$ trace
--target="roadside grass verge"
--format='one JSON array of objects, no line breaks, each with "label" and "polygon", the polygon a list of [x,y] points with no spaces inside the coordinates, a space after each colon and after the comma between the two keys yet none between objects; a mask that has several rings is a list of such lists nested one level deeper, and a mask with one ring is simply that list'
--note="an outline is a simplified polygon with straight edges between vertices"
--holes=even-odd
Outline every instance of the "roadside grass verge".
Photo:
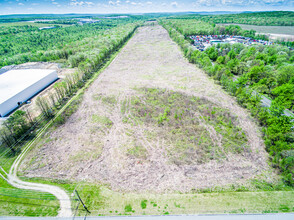
[{"label": "roadside grass verge", "polygon": [[[186,194],[172,193],[163,194],[141,193],[121,193],[110,190],[105,186],[99,186],[99,184],[81,183],[75,186],[90,212],[92,216],[107,215],[105,216],[126,215],[161,215],[194,214],[219,214],[238,213],[242,214],[247,213],[273,213],[294,212],[294,191],[277,191],[255,192],[225,192],[203,193],[190,193]],[[85,215],[85,210],[79,209],[78,215]]]},{"label": "roadside grass verge", "polygon": [[[206,191],[184,194],[175,192],[163,194],[153,193],[131,193],[117,192],[112,190],[106,185],[101,185],[100,183],[76,182],[35,178],[21,178],[21,179],[30,181],[58,186],[73,195],[73,189],[77,190],[86,207],[91,211],[91,216],[108,216],[131,215],[135,216],[144,215],[168,215],[191,214],[237,214],[254,213],[258,214],[267,213],[285,213],[294,212],[294,191],[289,188],[283,188],[290,191],[274,191],[274,188],[268,189],[270,191],[262,191],[263,189],[259,191],[243,191],[239,192],[233,190],[239,190],[233,187],[230,189],[207,189]],[[80,204],[76,214],[78,216],[84,216],[86,213],[84,208]],[[74,211],[78,204],[76,196],[72,196],[72,207]]]}]

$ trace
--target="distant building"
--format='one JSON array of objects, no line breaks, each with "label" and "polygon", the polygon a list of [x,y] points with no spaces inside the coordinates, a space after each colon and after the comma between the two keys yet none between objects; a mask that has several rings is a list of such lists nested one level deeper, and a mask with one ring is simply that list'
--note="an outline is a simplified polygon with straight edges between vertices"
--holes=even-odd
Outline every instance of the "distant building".
[{"label": "distant building", "polygon": [[77,23],[81,25],[86,24],[91,24],[101,22],[99,20],[89,19],[79,19],[81,20]]},{"label": "distant building", "polygon": [[114,16],[110,17],[105,17],[103,18],[110,19],[116,19],[123,18],[127,18],[130,16]]},{"label": "distant building", "polygon": [[216,44],[221,43],[223,42],[220,40],[214,39],[216,40],[210,40],[211,45],[212,44]]},{"label": "distant building", "polygon": [[273,42],[262,40],[258,40],[252,39],[248,37],[239,36],[221,35],[193,35],[189,37],[194,41],[194,45],[198,50],[202,51],[213,45],[221,44],[225,44],[227,43],[232,44],[239,43],[244,45],[247,46],[254,44],[268,45],[272,45],[274,43]]},{"label": "distant building", "polygon": [[41,69],[24,69],[22,70],[11,70],[4,73],[0,75],[0,117],[3,117],[7,115],[15,109],[24,102],[25,102],[37,94],[58,79],[57,73],[55,70]]},{"label": "distant building", "polygon": [[39,30],[53,29],[57,27],[54,26],[50,26],[52,27],[40,27]]}]

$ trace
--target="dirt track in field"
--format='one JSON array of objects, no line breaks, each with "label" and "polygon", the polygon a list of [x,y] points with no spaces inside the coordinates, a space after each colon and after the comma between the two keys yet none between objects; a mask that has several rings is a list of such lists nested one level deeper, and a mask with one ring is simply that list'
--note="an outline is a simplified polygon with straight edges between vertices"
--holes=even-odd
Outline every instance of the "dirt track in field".
[{"label": "dirt track in field", "polygon": [[[169,37],[167,32],[160,26],[148,27],[141,27],[113,62],[91,86],[85,94],[82,102],[76,113],[72,115],[66,123],[50,133],[46,139],[33,151],[29,155],[20,168],[26,177],[46,177],[60,179],[68,179],[78,181],[84,180],[109,184],[114,190],[129,191],[154,191],[158,192],[175,191],[187,192],[194,189],[233,184],[243,184],[249,179],[267,172],[270,168],[267,164],[267,156],[259,130],[246,111],[237,105],[236,101],[228,95],[203,72],[194,65],[190,64],[184,58],[178,47]],[[229,155],[226,160],[218,161],[212,160],[208,163],[195,165],[177,165],[170,162],[167,156],[164,140],[155,136],[151,142],[146,136],[146,125],[133,126],[129,123],[124,124],[121,103],[133,96],[138,94],[137,89],[142,87],[168,89],[199,97],[203,97],[229,111],[238,118],[238,124],[246,134],[251,152],[245,154]],[[148,157],[143,159],[131,156],[127,153],[129,146],[134,144],[135,141],[146,148]],[[108,117],[113,122],[109,126],[105,123],[96,123],[104,120],[100,117]]]}]

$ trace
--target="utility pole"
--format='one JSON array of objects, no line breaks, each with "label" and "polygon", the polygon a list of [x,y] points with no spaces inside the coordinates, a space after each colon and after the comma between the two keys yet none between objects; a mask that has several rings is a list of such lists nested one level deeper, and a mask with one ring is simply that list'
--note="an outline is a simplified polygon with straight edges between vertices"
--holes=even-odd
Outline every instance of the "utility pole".
[{"label": "utility pole", "polygon": [[77,196],[79,201],[80,201],[87,213],[91,213],[85,205],[79,195],[77,191],[78,190],[74,190],[74,191]]}]

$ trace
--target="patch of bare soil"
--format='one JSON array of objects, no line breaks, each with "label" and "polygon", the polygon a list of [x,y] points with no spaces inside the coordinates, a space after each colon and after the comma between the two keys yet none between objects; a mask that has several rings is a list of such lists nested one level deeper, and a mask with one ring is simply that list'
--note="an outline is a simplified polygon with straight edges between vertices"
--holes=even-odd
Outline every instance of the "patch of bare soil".
[{"label": "patch of bare soil", "polygon": [[[166,30],[159,26],[141,27],[113,62],[91,86],[85,94],[78,110],[62,125],[48,133],[46,138],[28,155],[21,168],[25,176],[32,177],[45,177],[57,179],[67,179],[77,181],[84,180],[109,184],[114,190],[129,191],[153,191],[157,192],[176,191],[186,192],[195,189],[232,184],[245,184],[250,179],[270,171],[267,161],[267,157],[259,129],[246,111],[237,105],[236,101],[228,95],[203,72],[194,65],[188,63],[175,43],[170,39]],[[142,93],[142,88],[156,88],[157,96],[151,97],[149,93]],[[165,94],[168,100],[176,93],[178,98],[167,101],[160,99],[161,90],[169,92]],[[198,100],[205,100],[195,103],[200,106],[193,109],[193,96]],[[214,113],[213,103],[219,109],[218,113]],[[210,123],[210,118],[218,118],[217,122]],[[231,146],[236,146],[240,150],[236,150]],[[187,126],[181,130],[181,125]],[[228,135],[237,137],[231,139]],[[179,135],[179,130],[184,135]],[[218,158],[216,152],[220,152]],[[203,155],[205,159],[198,156]]]}]

